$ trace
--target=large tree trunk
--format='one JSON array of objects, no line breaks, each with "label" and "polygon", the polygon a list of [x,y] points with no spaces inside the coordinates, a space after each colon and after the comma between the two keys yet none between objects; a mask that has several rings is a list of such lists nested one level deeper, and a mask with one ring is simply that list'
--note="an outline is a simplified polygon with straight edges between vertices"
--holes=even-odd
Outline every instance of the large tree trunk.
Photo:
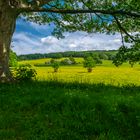
[{"label": "large tree trunk", "polygon": [[2,5],[2,7],[0,7],[0,82],[8,81],[12,80],[12,79],[9,67],[9,56],[11,41],[14,31],[15,28],[16,16],[15,12],[7,6]]}]

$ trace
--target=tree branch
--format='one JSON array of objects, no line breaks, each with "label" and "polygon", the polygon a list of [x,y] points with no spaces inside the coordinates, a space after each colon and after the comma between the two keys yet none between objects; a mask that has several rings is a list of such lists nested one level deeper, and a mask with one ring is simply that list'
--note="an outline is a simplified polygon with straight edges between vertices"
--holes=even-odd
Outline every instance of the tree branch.
[{"label": "tree branch", "polygon": [[39,8],[38,7],[34,8],[30,7],[32,8],[22,8],[21,7],[20,12],[48,12],[53,13],[68,14],[78,14],[82,13],[80,14],[85,13],[98,13],[110,15],[115,15],[113,16],[118,15],[127,16],[131,17],[140,18],[140,12],[128,12],[120,10],[112,11],[114,10],[106,10],[90,9],[75,9],[77,10],[69,9],[60,9],[52,8],[54,9]]},{"label": "tree branch", "polygon": [[124,43],[124,39],[122,31],[120,29],[121,39],[122,37],[122,42],[123,48],[125,46]]},{"label": "tree branch", "polygon": [[136,40],[124,29],[119,21],[115,15],[114,18],[120,30],[121,33],[122,31],[134,42],[139,42],[139,40]]}]

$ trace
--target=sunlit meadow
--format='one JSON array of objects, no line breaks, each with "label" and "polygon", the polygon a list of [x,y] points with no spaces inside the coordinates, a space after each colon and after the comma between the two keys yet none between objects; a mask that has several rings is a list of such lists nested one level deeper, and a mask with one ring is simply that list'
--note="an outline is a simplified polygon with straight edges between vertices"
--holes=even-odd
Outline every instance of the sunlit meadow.
[{"label": "sunlit meadow", "polygon": [[81,62],[81,64],[69,66],[60,66],[59,71],[56,73],[53,72],[53,68],[50,66],[45,67],[45,66],[36,67],[33,65],[41,64],[45,64],[45,62],[47,62],[51,59],[43,59],[24,61],[22,61],[18,64],[31,64],[36,69],[37,73],[37,79],[42,81],[45,80],[49,81],[52,80],[63,82],[76,82],[74,81],[81,83],[90,83],[88,84],[98,83],[109,84],[117,86],[126,85],[132,85],[130,84],[136,85],[140,85],[140,65],[138,64],[136,64],[132,69],[128,63],[126,63],[119,67],[115,67],[112,63],[112,61],[105,60],[102,62],[104,63],[93,68],[93,71],[90,73],[88,73],[86,68],[83,68],[82,61],[83,63],[83,59],[81,58],[76,58],[77,63],[78,62]]}]

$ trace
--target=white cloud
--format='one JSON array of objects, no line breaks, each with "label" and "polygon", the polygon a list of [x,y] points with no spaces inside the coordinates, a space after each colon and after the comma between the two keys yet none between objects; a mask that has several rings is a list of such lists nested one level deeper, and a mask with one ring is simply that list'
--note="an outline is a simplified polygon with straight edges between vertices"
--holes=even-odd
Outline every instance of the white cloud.
[{"label": "white cloud", "polygon": [[77,31],[79,32],[71,33],[65,33],[65,36],[67,36],[63,39],[59,39],[59,41],[56,37],[52,36],[49,36],[41,38],[40,38],[37,36],[27,33],[23,32],[19,33],[15,33],[14,37],[13,38],[14,40],[13,45],[16,46],[12,49],[18,54],[22,54],[37,53],[44,53],[57,52],[72,51],[76,51],[95,50],[111,50],[118,49],[121,45],[121,39],[120,34],[112,35],[98,34],[100,33],[86,34],[88,33]]},{"label": "white cloud", "polygon": [[75,44],[69,44],[69,47],[72,48],[76,48],[78,46]]},{"label": "white cloud", "polygon": [[44,38],[43,39],[42,37],[41,42],[45,44],[48,43],[46,44],[51,44],[58,43],[59,40],[55,37],[53,36],[49,36]]},{"label": "white cloud", "polygon": [[77,32],[73,33],[65,33],[66,38],[62,39],[59,40],[52,36],[47,37],[42,39],[43,44],[49,47],[50,48],[54,48],[54,46],[58,46],[64,49],[62,50],[64,51],[71,51],[90,50],[97,50],[114,49],[118,49],[121,45],[121,39],[119,34],[113,35],[108,35],[96,33],[92,34],[88,34],[84,32]]}]

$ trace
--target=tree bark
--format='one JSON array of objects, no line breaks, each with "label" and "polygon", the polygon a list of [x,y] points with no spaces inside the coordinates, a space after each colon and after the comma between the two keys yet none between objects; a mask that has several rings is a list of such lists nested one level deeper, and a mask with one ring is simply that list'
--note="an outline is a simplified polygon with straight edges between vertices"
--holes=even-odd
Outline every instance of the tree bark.
[{"label": "tree bark", "polygon": [[16,17],[15,10],[14,12],[12,8],[11,10],[8,6],[6,8],[3,4],[1,8],[0,6],[0,82],[11,81],[12,79],[9,67],[9,55],[11,42],[13,34],[15,29]]}]

